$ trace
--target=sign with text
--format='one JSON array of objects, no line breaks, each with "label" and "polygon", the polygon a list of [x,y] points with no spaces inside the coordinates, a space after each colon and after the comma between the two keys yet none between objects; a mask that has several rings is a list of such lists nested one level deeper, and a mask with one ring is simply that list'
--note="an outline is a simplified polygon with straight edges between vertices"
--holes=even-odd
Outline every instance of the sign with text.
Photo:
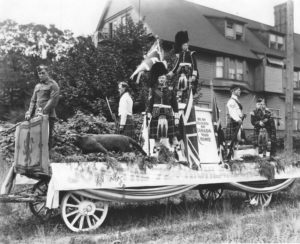
[{"label": "sign with text", "polygon": [[205,109],[195,106],[196,120],[196,126],[197,130],[198,140],[199,155],[201,164],[206,163],[219,163],[220,161],[220,157],[219,159],[218,153],[215,135],[213,127],[211,113],[209,109]]}]

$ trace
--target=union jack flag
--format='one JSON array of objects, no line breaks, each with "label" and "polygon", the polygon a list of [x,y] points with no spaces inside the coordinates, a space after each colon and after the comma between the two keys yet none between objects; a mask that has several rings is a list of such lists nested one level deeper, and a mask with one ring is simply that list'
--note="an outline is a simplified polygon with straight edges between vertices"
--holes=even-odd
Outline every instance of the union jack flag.
[{"label": "union jack flag", "polygon": [[198,137],[197,131],[196,116],[193,99],[193,94],[191,88],[189,92],[189,97],[186,106],[184,110],[183,119],[183,135],[184,135],[183,139],[185,147],[185,153],[188,161],[191,168],[195,168],[193,167],[199,168],[200,166],[200,161],[198,143],[199,142]]},{"label": "union jack flag", "polygon": [[164,60],[164,54],[163,50],[160,45],[160,40],[157,38],[155,42],[147,53],[148,54],[144,55],[144,59],[131,76],[131,77],[129,78],[133,80],[136,75],[138,75],[136,82],[139,83],[139,81],[141,74],[145,71],[150,71],[154,63],[159,62],[164,62],[166,67],[166,63]]}]

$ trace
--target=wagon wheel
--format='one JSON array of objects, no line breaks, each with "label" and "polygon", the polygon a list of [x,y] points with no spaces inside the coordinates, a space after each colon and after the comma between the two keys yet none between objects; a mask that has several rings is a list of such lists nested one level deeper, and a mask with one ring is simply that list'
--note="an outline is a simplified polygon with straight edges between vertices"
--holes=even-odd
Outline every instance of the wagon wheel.
[{"label": "wagon wheel", "polygon": [[257,206],[266,207],[270,204],[272,197],[273,193],[247,193],[247,194],[249,201],[250,205]]},{"label": "wagon wheel", "polygon": [[223,188],[209,188],[205,189],[199,189],[199,191],[200,195],[203,200],[208,202],[208,201],[210,202],[215,201],[221,198],[223,192]]},{"label": "wagon wheel", "polygon": [[75,232],[84,231],[89,231],[98,228],[102,224],[106,217],[108,210],[108,203],[100,202],[96,200],[92,199],[73,193],[67,193],[63,198],[61,205],[62,211],[62,216],[65,223],[69,229]]},{"label": "wagon wheel", "polygon": [[41,220],[44,221],[48,220],[49,218],[54,216],[58,214],[57,210],[48,209],[46,206],[46,201],[45,201],[47,193],[49,180],[47,179],[43,179],[36,183],[33,187],[31,193],[37,196],[37,200],[35,202],[31,202],[29,203],[29,207],[32,213]]}]

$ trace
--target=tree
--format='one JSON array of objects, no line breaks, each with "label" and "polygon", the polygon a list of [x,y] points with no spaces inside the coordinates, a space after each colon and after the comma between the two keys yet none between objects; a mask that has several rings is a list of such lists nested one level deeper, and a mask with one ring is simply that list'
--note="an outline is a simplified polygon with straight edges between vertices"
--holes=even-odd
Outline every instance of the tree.
[{"label": "tree", "polygon": [[61,97],[58,109],[59,115],[63,117],[72,115],[77,109],[87,113],[99,114],[103,109],[103,105],[105,101],[105,97],[114,98],[117,96],[117,81],[124,77],[124,73],[122,68],[122,64],[113,51],[113,48],[109,45],[104,46],[97,49],[94,45],[91,38],[81,37],[78,42],[68,53],[67,57],[61,59],[52,65],[53,74],[51,75],[60,83],[61,91]]},{"label": "tree", "polygon": [[[143,56],[143,50],[147,50],[152,41],[141,22],[135,23],[129,18],[126,26],[120,25],[115,32],[113,38],[102,41],[96,49],[90,37],[86,38],[84,37],[78,38],[78,42],[71,48],[66,56],[53,64],[53,75],[61,84],[61,93],[62,97],[58,110],[60,116],[69,116],[77,110],[81,110],[85,112],[96,114],[103,113],[107,118],[109,113],[105,98],[108,97],[111,102],[112,109],[116,112],[118,104],[118,92],[117,85],[119,81],[128,81],[134,98],[137,102],[142,98],[145,100],[145,83],[138,85],[135,82],[128,79],[141,61]],[[144,100],[140,104],[145,104]]]},{"label": "tree", "polygon": [[[109,111],[105,100],[107,96],[111,102],[111,107],[115,113],[117,109],[119,96],[117,86],[119,81],[128,81],[135,103],[141,112],[145,107],[148,91],[145,81],[147,75],[143,78],[141,83],[137,84],[129,78],[143,58],[143,54],[147,52],[155,39],[147,33],[142,22],[135,23],[128,17],[126,26],[121,24],[115,31],[112,39],[106,39],[96,48],[93,44],[91,37],[79,37],[75,39],[70,31],[61,31],[53,26],[48,27],[33,24],[19,25],[15,22],[8,20],[0,23],[0,52],[2,57],[2,66],[0,63],[0,72],[5,73],[5,79],[0,79],[0,87],[6,95],[4,100],[0,100],[0,110],[2,105],[8,105],[12,110],[12,104],[24,107],[24,96],[29,98],[37,79],[35,68],[38,64],[44,63],[50,66],[50,75],[59,83],[61,90],[61,98],[57,108],[58,116],[65,119],[73,115],[78,109],[86,113],[102,114],[109,118]],[[15,103],[9,98],[16,98]],[[11,88],[15,89],[15,94]]]},{"label": "tree", "polygon": [[11,20],[6,20],[0,23],[0,113],[0,119],[4,120],[9,119],[11,111],[20,109],[23,114],[24,106],[24,100],[28,100],[31,95],[33,88],[37,81],[36,67],[40,64],[50,64],[65,56],[69,48],[73,46],[76,41],[73,35],[70,31],[62,31],[58,29],[53,25],[48,28],[43,25],[30,24],[24,25],[19,25],[15,22]]}]

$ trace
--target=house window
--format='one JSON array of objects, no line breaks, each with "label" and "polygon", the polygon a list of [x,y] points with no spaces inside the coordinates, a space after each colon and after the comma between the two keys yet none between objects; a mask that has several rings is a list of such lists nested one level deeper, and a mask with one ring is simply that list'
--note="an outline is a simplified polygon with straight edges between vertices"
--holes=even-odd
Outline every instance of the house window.
[{"label": "house window", "polygon": [[102,30],[99,34],[98,38],[100,39],[109,38],[110,33],[109,30],[109,25],[104,25],[103,29]]},{"label": "house window", "polygon": [[240,24],[235,23],[227,20],[226,22],[225,35],[228,38],[239,40],[243,40],[244,34],[244,26]]},{"label": "house window", "polygon": [[236,79],[236,64],[235,60],[230,60],[229,64],[229,68],[228,72],[229,76],[228,78],[231,79]]},{"label": "house window", "polygon": [[294,89],[300,89],[300,71],[298,72],[294,72]]},{"label": "house window", "polygon": [[116,30],[118,25],[118,21],[116,20],[114,20],[113,23],[113,31],[115,31]]},{"label": "house window", "polygon": [[231,22],[227,21],[226,26],[225,34],[226,36],[227,37],[235,39],[234,26],[235,25]]},{"label": "house window", "polygon": [[235,27],[236,39],[238,40],[242,40],[243,38],[243,26],[238,24],[236,24]]},{"label": "house window", "polygon": [[224,64],[223,57],[217,57],[216,60],[216,78],[223,78],[224,74]]},{"label": "house window", "polygon": [[272,116],[273,117],[274,117],[275,126],[276,128],[280,125],[280,121],[279,117],[280,113],[280,110],[278,109],[269,108],[270,112],[271,110]]},{"label": "house window", "polygon": [[279,50],[283,50],[284,40],[283,42],[283,37],[279,36],[277,36],[277,42],[278,48]]},{"label": "house window", "polygon": [[269,47],[273,49],[284,50],[284,38],[281,36],[276,35],[274,34],[270,34],[269,37]]},{"label": "house window", "polygon": [[121,25],[126,26],[127,21],[125,20],[127,19],[126,16],[127,15],[121,17]]},{"label": "house window", "polygon": [[243,63],[237,60],[236,63],[236,79],[239,80],[243,80]]},{"label": "house window", "polygon": [[297,122],[296,126],[296,130],[299,131],[300,131],[300,112],[297,112],[297,115],[296,124]]},{"label": "house window", "polygon": [[112,38],[113,37],[115,32],[117,28],[117,24],[118,24],[117,20],[115,20],[109,23],[109,38]]},{"label": "house window", "polygon": [[[245,79],[244,74],[245,70],[244,65],[242,60],[234,59],[230,59],[222,57],[217,57],[216,60],[216,78],[225,78],[235,80],[239,80],[241,81]],[[226,71],[225,69],[226,67]]]},{"label": "house window", "polygon": [[293,116],[293,130],[300,131],[300,111],[295,111],[294,109]]}]

